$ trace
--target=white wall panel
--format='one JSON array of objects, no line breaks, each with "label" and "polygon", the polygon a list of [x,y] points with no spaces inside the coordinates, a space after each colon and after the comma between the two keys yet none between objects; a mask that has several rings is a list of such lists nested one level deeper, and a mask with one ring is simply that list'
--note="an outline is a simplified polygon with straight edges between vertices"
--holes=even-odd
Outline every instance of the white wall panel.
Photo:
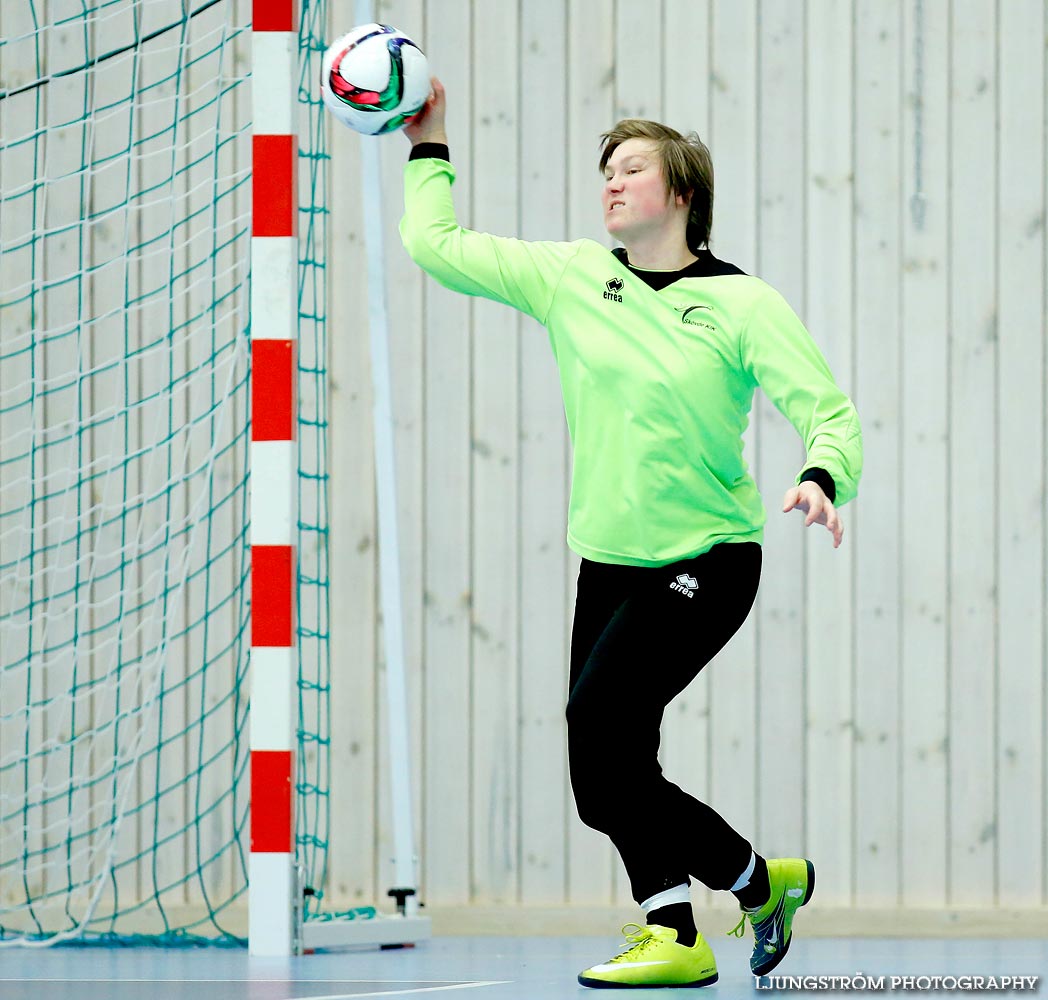
[{"label": "white wall panel", "polygon": [[864,262],[854,290],[855,358],[854,398],[863,420],[865,466],[862,503],[854,517],[852,541],[855,554],[854,821],[855,897],[883,907],[896,904],[899,887],[899,719],[899,537],[900,345],[899,276],[901,195],[900,152],[901,3],[859,1],[855,21],[855,197],[854,254]]},{"label": "white wall panel", "polygon": [[[473,790],[471,806],[472,837],[471,874],[473,898],[479,902],[508,903],[517,898],[519,813],[518,650],[520,582],[519,541],[519,315],[497,304],[479,298],[473,305],[472,352],[472,468],[471,523],[473,539],[473,595],[471,716]],[[518,68],[518,9],[508,5],[492,5],[473,25],[475,79],[472,96],[473,138],[469,177],[476,227],[502,236],[519,233],[517,151],[519,140]]]},{"label": "white wall panel", "polygon": [[[331,408],[331,533],[332,752],[331,841],[333,850],[330,892],[352,905],[369,905],[374,897],[377,863],[378,793],[376,778],[378,742],[378,621],[377,532],[369,338],[367,332],[367,286],[360,184],[334,183],[329,201],[332,213],[330,258],[339,262],[331,284],[330,317]],[[357,140],[346,129],[333,130],[331,147],[335,177],[359,177],[361,160]],[[347,480],[338,471],[352,469],[357,475]]]},{"label": "white wall panel", "polygon": [[[793,856],[803,850],[805,809],[801,792],[804,761],[804,589],[794,585],[804,567],[804,533],[798,530],[797,513],[782,514],[781,499],[805,464],[805,448],[795,429],[761,392],[756,395],[752,421],[757,443],[752,471],[764,496],[767,514],[761,587],[753,616],[756,634],[757,724],[757,764],[753,788],[743,792],[756,802],[756,825],[751,837],[755,850],[765,856]],[[758,184],[755,194],[757,217],[757,258],[740,265],[770,282],[799,313],[804,309],[805,260],[803,248],[805,197],[805,150],[794,138],[803,133],[805,117],[804,72],[805,24],[787,4],[764,4],[758,24],[757,144]],[[734,777],[731,759],[718,762],[722,781],[730,781]],[[783,773],[782,760],[795,761],[795,767]]]},{"label": "white wall panel", "polygon": [[[843,512],[845,531],[842,547],[834,552],[821,537],[809,536],[805,543],[807,557],[803,582],[806,592],[805,669],[807,746],[804,780],[807,840],[805,849],[818,864],[821,901],[837,905],[850,903],[852,879],[854,706],[853,582],[856,506]],[[829,0],[810,0],[807,6],[806,70],[807,78],[805,143],[807,166],[807,194],[805,228],[806,283],[805,320],[845,392],[853,392],[853,278],[852,253],[854,156],[851,124],[853,101],[853,22],[850,6]]]},{"label": "white wall panel", "polygon": [[997,345],[999,330],[996,304],[995,229],[997,158],[994,142],[997,102],[996,7],[979,0],[958,0],[954,3],[950,39],[950,131],[949,358],[950,468],[948,510],[950,524],[949,581],[950,674],[947,693],[949,720],[949,811],[947,892],[950,903],[971,905],[994,900],[996,844],[994,767],[996,736],[991,707],[995,700],[998,584],[995,574],[999,493],[996,489],[983,493],[974,484],[986,479],[987,466],[993,467],[997,441],[994,401],[997,383]]},{"label": "white wall panel", "polygon": [[[412,716],[409,727],[411,760],[419,761],[422,748],[422,678],[424,666],[422,635],[424,580],[421,570],[423,559],[423,508],[419,501],[423,486],[423,386],[424,382],[423,317],[423,275],[404,254],[395,227],[403,208],[402,186],[399,177],[409,144],[399,133],[382,143],[382,194],[384,219],[388,222],[385,250],[390,367],[393,374],[392,397],[400,561],[403,601],[403,644],[408,698]],[[387,752],[381,742],[377,773],[379,797],[379,884],[384,886],[393,882],[394,839]],[[383,23],[424,25],[423,0],[383,0],[379,10]],[[380,676],[378,725],[382,741],[387,737],[386,678]],[[421,793],[416,771],[412,786],[414,816],[420,815]]]},{"label": "white wall panel", "polygon": [[[779,513],[779,500],[804,459],[795,431],[758,393],[745,451],[769,509],[760,600],[741,632],[667,712],[662,759],[670,776],[716,806],[765,854],[808,853],[819,867],[819,906],[1029,909],[1046,905],[1046,741],[1048,352],[1046,348],[1046,3],[1042,0],[512,0],[381,0],[376,15],[418,37],[447,88],[456,205],[463,225],[530,239],[606,239],[599,210],[598,135],[623,115],[654,116],[708,141],[717,171],[713,252],[772,282],[802,316],[864,421],[867,466],[858,501],[844,509],[845,545],[834,552],[824,531]],[[396,235],[407,141],[395,134],[382,142],[405,629],[423,899],[432,906],[628,906],[630,890],[610,845],[578,822],[567,782],[563,713],[577,559],[563,543],[572,464],[554,363],[542,328],[499,305],[454,295],[423,276]],[[330,204],[333,722],[329,901],[350,905],[382,901],[393,877],[371,427],[372,411],[358,137],[333,129]],[[117,267],[46,288],[33,321],[44,325],[77,293],[104,304],[160,286],[193,263],[183,248],[173,262],[159,254],[123,274]],[[67,272],[71,254],[102,253],[124,234],[99,222],[82,248],[53,231],[22,262],[45,280]],[[128,326],[137,338],[200,311],[193,290],[172,282],[172,300],[141,308]],[[61,77],[40,109],[53,126],[47,162],[24,167],[61,175],[81,153],[61,131]],[[122,316],[85,333],[86,359],[95,366],[130,349]],[[133,449],[186,412],[180,399],[170,414],[145,404],[121,445]],[[152,870],[134,873],[143,891],[178,874],[185,842],[175,835]],[[188,748],[185,768],[144,762],[140,786],[171,785],[212,749]],[[81,191],[60,180],[37,209],[45,223],[75,211]],[[139,186],[166,174],[167,140],[157,140],[133,166]],[[69,370],[69,347],[51,345],[32,360],[38,380]],[[205,694],[193,685],[165,718],[165,732],[180,730]],[[16,94],[0,109],[6,129],[27,128],[37,111]],[[96,205],[118,201],[126,178],[99,170],[91,193]],[[115,118],[95,123],[99,149],[125,141],[131,122]],[[31,380],[29,359],[9,358],[1,375],[5,393]],[[40,473],[58,484],[74,457],[55,446]],[[40,420],[73,417],[73,396],[52,392]],[[155,831],[145,819],[120,831],[128,855]],[[128,219],[132,239],[148,237],[164,206]],[[126,391],[145,400],[166,372],[144,370]],[[228,205],[188,226],[195,235],[228,224]],[[174,652],[189,661],[212,654],[190,636]],[[118,600],[118,586],[98,580],[93,593],[99,607]],[[163,803],[155,829],[176,834],[180,818]],[[68,685],[59,675],[40,679],[42,698]],[[172,492],[169,521],[186,515],[186,497]],[[45,56],[56,71],[69,55],[57,41]],[[199,602],[169,609],[174,619],[201,616]],[[198,364],[208,345],[194,342],[180,364]],[[145,134],[158,110],[145,107],[133,127]],[[332,4],[333,28],[345,31],[345,5]],[[116,389],[100,374],[93,406]],[[178,156],[190,167],[196,125]],[[4,480],[5,499],[18,504],[20,484]],[[204,837],[218,837],[223,820],[207,818]],[[95,96],[128,88],[114,76]],[[136,472],[128,491],[156,488]],[[725,902],[695,887],[699,905]],[[224,523],[233,531],[243,513],[231,507]],[[230,641],[219,623],[207,643]]]},{"label": "white wall panel", "polygon": [[949,10],[946,4],[904,5],[904,73],[902,243],[900,301],[903,345],[900,468],[898,494],[900,545],[905,560],[898,580],[903,634],[900,648],[901,794],[901,903],[909,907],[946,899],[948,723],[948,482],[949,468],[947,247],[948,243],[948,44],[930,44],[930,40],[948,38]]},{"label": "white wall panel", "polygon": [[[574,808],[564,793],[566,776],[562,718],[567,686],[564,658],[570,624],[564,584],[567,580],[567,553],[563,538],[570,477],[564,461],[567,439],[558,375],[545,330],[536,321],[522,317],[520,348],[520,608],[519,649],[520,707],[520,902],[546,906],[562,902],[567,881],[566,835],[568,810]],[[520,100],[519,184],[520,236],[526,239],[567,239],[564,151],[567,139],[566,10],[562,0],[534,0],[521,8],[519,86],[534,78],[547,80],[547,101]]]},{"label": "white wall panel", "polygon": [[[101,870],[93,851],[107,842],[102,815],[123,819],[113,830],[115,868],[97,910],[121,909],[117,930],[138,930],[156,916],[133,904],[157,896],[167,907],[201,906],[205,891],[223,900],[241,885],[241,870],[222,848],[244,817],[208,803],[229,801],[232,764],[224,758],[240,719],[229,695],[241,665],[232,594],[241,567],[245,496],[238,488],[247,402],[226,380],[239,376],[247,254],[245,170],[249,41],[239,30],[250,18],[243,0],[208,6],[191,17],[176,3],[110,4],[92,12],[65,4],[3,4],[0,133],[3,139],[0,237],[3,358],[0,364],[0,509],[4,515],[5,597],[0,613],[0,633],[13,653],[24,622],[31,627],[26,664],[6,659],[3,670],[33,666],[24,690],[31,747],[25,775],[6,758],[2,792],[26,803],[26,883],[36,895],[70,889],[63,927],[78,919],[76,892]],[[8,754],[21,743],[17,690],[5,684],[2,742]],[[140,755],[121,778],[103,779],[127,748]],[[65,835],[72,846],[63,865],[32,854],[38,848],[58,851]],[[151,670],[164,658],[173,668],[156,691]],[[38,750],[56,739],[68,741],[49,755]],[[63,771],[71,786],[59,794],[54,781]],[[45,788],[45,805],[36,813],[30,804]],[[7,825],[22,811],[4,803]],[[194,476],[210,473],[205,492]],[[117,705],[122,722],[106,722]]]},{"label": "white wall panel", "polygon": [[[757,134],[758,79],[757,75],[758,5],[752,0],[740,3],[718,0],[711,5],[710,48],[710,129],[706,140],[713,156],[715,175],[714,217],[710,245],[713,254],[753,273],[757,257]],[[759,804],[753,792],[758,780],[760,712],[756,654],[757,618],[752,613],[741,629],[705,669],[709,686],[708,803],[760,850],[758,827]],[[753,471],[756,467],[753,429],[754,417],[751,413],[751,431],[747,436],[743,457]]]},{"label": "white wall panel", "polygon": [[1045,4],[1031,1],[999,5],[997,55],[1000,67],[997,115],[1000,125],[996,224],[998,337],[996,478],[1000,487],[996,529],[996,573],[999,613],[996,656],[996,883],[997,901],[1002,905],[1037,905],[1045,873],[1045,828],[1041,821],[1045,804],[1045,696],[1044,650],[1046,597],[1045,528],[1045,347],[1044,307],[1046,284],[1045,225],[1046,216],[1045,105]]},{"label": "white wall panel", "polygon": [[[501,235],[603,241],[596,167],[599,133],[624,114],[653,115],[709,141],[718,178],[713,251],[779,288],[805,321],[864,420],[867,466],[858,501],[844,508],[845,544],[834,552],[825,533],[779,513],[779,500],[804,457],[794,431],[759,395],[746,452],[769,508],[761,598],[746,627],[668,712],[662,759],[672,775],[712,802],[767,854],[806,852],[819,866],[819,904],[923,908],[1044,906],[1045,842],[1045,4],[1037,0],[730,2],[555,0],[491,4],[406,0],[381,12],[418,34],[449,92],[449,130],[460,221]],[[563,545],[570,462],[556,376],[543,331],[503,307],[454,295],[418,275],[396,240],[402,137],[386,142],[388,257],[393,306],[402,531],[416,736],[424,899],[432,906],[627,904],[629,890],[608,844],[578,823],[566,781],[562,706],[577,559]],[[354,897],[384,894],[383,745],[374,715],[379,672],[367,363],[355,137],[339,134],[334,174],[348,179],[333,200],[335,340],[335,591],[337,714],[332,891]]]},{"label": "white wall panel", "polygon": [[[600,238],[603,230],[599,193],[598,150],[599,134],[614,122],[614,77],[615,71],[613,3],[609,0],[585,0],[567,5],[567,56],[566,60],[568,125],[565,187],[567,194],[566,220],[567,238]],[[582,825],[575,812],[574,801],[566,791],[568,800],[566,833],[568,865],[567,902],[574,904],[610,904],[618,862],[605,838]],[[569,554],[566,592],[573,607],[579,559]],[[567,675],[567,654],[559,668],[550,667],[549,683],[555,683],[552,671],[559,669],[562,678]],[[562,722],[558,739],[563,748],[566,733]],[[567,688],[561,678],[555,681]]]},{"label": "white wall panel", "polygon": [[[683,132],[694,131],[708,141],[711,104],[711,63],[713,47],[711,37],[712,5],[691,3],[687,0],[665,0],[663,21],[662,78],[669,83],[663,88],[663,120]],[[667,710],[660,757],[671,779],[703,801],[709,800],[713,765],[712,743],[713,729],[710,720],[710,694],[712,671],[705,668]],[[693,883],[693,898],[698,905],[708,905],[714,895],[698,883]],[[727,651],[721,654],[721,660],[730,655]]]},{"label": "white wall panel", "polygon": [[[424,884],[430,896],[458,904],[470,901],[471,824],[465,822],[471,802],[471,770],[470,697],[472,597],[471,552],[471,396],[470,321],[472,302],[431,282],[425,282],[425,478],[423,495],[413,500],[424,512],[425,689],[423,723],[423,756],[415,765],[422,778],[424,803],[418,835]],[[469,100],[472,77],[471,60],[449,58],[436,66],[449,94],[448,129],[453,138],[452,160],[461,172],[455,186],[455,202],[461,218],[469,218],[471,209],[468,184],[472,117]],[[470,33],[469,6],[429,2],[426,9],[426,39],[430,50],[452,52]],[[390,180],[398,183],[401,172],[391,167]]]}]

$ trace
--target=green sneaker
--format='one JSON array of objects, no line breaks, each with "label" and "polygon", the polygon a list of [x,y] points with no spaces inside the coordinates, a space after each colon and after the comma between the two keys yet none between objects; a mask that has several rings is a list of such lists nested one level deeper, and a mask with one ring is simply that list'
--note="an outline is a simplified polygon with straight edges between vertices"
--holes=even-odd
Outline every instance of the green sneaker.
[{"label": "green sneaker", "polygon": [[713,952],[700,933],[691,948],[676,943],[677,933],[675,929],[657,925],[642,926],[631,922],[621,929],[629,946],[625,951],[603,964],[584,970],[578,977],[578,982],[585,987],[602,988],[700,987],[715,983],[718,977]]},{"label": "green sneaker", "polygon": [[794,913],[811,899],[815,884],[815,871],[812,863],[804,859],[772,859],[767,861],[771,892],[769,900],[756,911],[744,910],[738,925],[727,934],[742,938],[747,918],[751,921],[754,933],[754,948],[749,961],[753,976],[765,976],[780,963],[787,953],[792,937],[792,925]]}]

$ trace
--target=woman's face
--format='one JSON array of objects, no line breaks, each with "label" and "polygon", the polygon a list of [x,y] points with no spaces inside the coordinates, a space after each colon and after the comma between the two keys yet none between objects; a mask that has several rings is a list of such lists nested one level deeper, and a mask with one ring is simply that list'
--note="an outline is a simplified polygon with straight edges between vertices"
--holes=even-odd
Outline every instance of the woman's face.
[{"label": "woman's face", "polygon": [[604,169],[605,182],[601,193],[606,230],[621,242],[626,243],[644,233],[661,229],[673,215],[678,199],[668,190],[654,144],[645,139],[633,138],[622,142],[613,152]]}]

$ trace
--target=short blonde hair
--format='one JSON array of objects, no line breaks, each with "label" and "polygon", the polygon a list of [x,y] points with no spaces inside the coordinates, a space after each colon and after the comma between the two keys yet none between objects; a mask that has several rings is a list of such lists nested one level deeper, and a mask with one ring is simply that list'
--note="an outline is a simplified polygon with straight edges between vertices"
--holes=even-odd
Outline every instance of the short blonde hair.
[{"label": "short blonde hair", "polygon": [[692,132],[685,135],[666,125],[645,119],[629,118],[620,121],[611,129],[601,135],[601,154],[598,169],[603,173],[610,157],[618,146],[629,139],[644,139],[652,142],[660,161],[668,190],[690,202],[686,238],[689,248],[708,246],[712,225],[714,178],[712,160],[709,150],[696,133]]}]

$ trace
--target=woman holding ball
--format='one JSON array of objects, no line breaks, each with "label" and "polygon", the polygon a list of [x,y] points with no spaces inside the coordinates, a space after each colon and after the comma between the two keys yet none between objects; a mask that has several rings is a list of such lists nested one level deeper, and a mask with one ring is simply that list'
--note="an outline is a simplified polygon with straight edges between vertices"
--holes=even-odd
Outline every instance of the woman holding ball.
[{"label": "woman holding ball", "polygon": [[605,227],[622,246],[612,252],[594,241],[528,242],[466,230],[457,224],[450,190],[454,179],[445,132],[445,90],[435,77],[432,94],[418,117],[404,129],[413,146],[405,173],[404,246],[422,268],[453,291],[490,298],[519,309],[547,327],[559,370],[574,456],[567,540],[581,560],[572,633],[567,718],[570,780],[581,820],[613,840],[647,922],[632,926],[624,952],[579,974],[583,986],[703,986],[718,979],[713,952],[695,926],[689,893],[690,878],[735,894],[743,911],[736,934],[749,922],[756,938],[749,966],[754,975],[766,975],[783,959],[791,940],[793,916],[814,890],[814,867],[808,859],[764,859],[720,815],[663,777],[658,760],[662,712],[741,627],[755,599],[760,575],[764,506],[742,458],[744,433],[755,387],[760,387],[794,426],[806,444],[808,459],[784,494],[782,511],[800,510],[806,526],[824,525],[838,548],[844,531],[837,507],[855,496],[863,459],[858,417],[803,325],[777,291],[709,252],[714,170],[703,142],[654,122],[627,118],[602,136],[600,164]]}]

